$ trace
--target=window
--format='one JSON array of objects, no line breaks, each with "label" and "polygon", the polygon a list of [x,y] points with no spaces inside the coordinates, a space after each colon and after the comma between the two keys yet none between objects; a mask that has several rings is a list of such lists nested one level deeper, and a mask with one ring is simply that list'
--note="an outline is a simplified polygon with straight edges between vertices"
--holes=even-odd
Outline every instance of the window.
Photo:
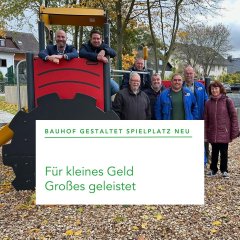
[{"label": "window", "polygon": [[7,67],[7,60],[5,59],[0,59],[0,67]]},{"label": "window", "polygon": [[5,39],[0,39],[0,47],[5,47],[6,45]]}]

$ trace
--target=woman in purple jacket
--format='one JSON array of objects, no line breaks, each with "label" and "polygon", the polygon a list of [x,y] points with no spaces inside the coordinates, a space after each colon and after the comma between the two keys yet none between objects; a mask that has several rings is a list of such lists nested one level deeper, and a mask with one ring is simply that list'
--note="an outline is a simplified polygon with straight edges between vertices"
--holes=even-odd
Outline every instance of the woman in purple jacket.
[{"label": "woman in purple jacket", "polygon": [[216,176],[218,169],[217,165],[218,161],[219,151],[220,153],[220,170],[223,178],[229,178],[228,169],[227,162],[228,164],[228,143],[239,136],[239,130],[237,114],[232,100],[226,96],[226,92],[222,84],[218,81],[214,81],[209,85],[209,89],[210,97],[207,101],[205,105],[205,111],[204,115],[205,125],[205,141],[211,143],[212,147],[212,158],[210,168],[210,170],[207,174],[207,176]]}]

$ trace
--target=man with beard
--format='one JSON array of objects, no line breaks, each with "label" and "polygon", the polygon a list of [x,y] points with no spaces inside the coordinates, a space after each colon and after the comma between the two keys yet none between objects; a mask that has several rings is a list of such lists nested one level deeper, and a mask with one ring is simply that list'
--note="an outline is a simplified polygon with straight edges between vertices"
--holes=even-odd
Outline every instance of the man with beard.
[{"label": "man with beard", "polygon": [[150,120],[151,118],[151,110],[150,101],[148,97],[144,92],[140,90],[140,76],[138,73],[134,72],[130,74],[129,87],[121,90],[117,93],[113,103],[113,110],[117,113],[121,120]]},{"label": "man with beard", "polygon": [[[106,44],[102,41],[102,35],[100,31],[96,30],[92,30],[90,34],[90,39],[87,43],[83,44],[82,45],[79,51],[79,57],[88,59],[88,60],[97,62],[97,61],[105,63],[108,63],[108,59],[107,56],[111,57],[109,58],[113,58],[116,56],[116,52]],[[111,91],[111,95],[113,95],[119,91],[119,87],[117,83],[112,79],[110,79]]]},{"label": "man with beard", "polygon": [[175,74],[172,78],[171,83],[171,87],[163,91],[157,99],[155,106],[155,111],[156,119],[159,120],[194,120],[198,119],[198,110],[197,106],[196,99],[192,92],[186,88],[182,88],[183,82],[181,75],[177,74]]},{"label": "man with beard", "polygon": [[151,88],[148,88],[145,90],[144,91],[148,96],[150,100],[151,110],[152,117],[151,118],[152,120],[156,120],[155,113],[154,109],[156,100],[157,98],[160,94],[165,88],[162,84],[161,76],[157,73],[156,73],[152,75],[151,80]]},{"label": "man with beard", "polygon": [[57,32],[56,30],[55,37],[56,45],[49,45],[37,55],[45,61],[50,61],[54,63],[59,64],[59,62],[61,59],[70,60],[73,58],[78,58],[78,54],[74,46],[66,44],[67,38],[66,33],[62,30],[58,30]]}]

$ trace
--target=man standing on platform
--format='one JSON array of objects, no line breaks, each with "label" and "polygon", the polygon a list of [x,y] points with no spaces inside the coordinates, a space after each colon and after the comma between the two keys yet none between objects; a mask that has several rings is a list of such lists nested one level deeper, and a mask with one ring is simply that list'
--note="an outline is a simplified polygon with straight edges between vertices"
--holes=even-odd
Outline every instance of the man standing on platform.
[{"label": "man standing on platform", "polygon": [[66,33],[62,30],[57,30],[55,34],[55,37],[56,45],[49,45],[37,55],[45,61],[50,61],[54,63],[59,64],[59,62],[61,59],[70,60],[74,58],[78,58],[78,54],[77,51],[74,46],[66,44],[67,38]]},{"label": "man standing on platform", "polygon": [[[83,44],[82,45],[79,51],[79,57],[88,59],[88,60],[96,62],[99,61],[99,62],[108,63],[108,59],[107,56],[111,57],[109,58],[113,58],[117,55],[116,54],[115,50],[110,47],[102,41],[102,35],[100,31],[96,30],[92,30],[90,34],[90,39],[87,43]],[[116,94],[119,90],[119,85],[112,79],[110,79],[111,91],[111,95],[112,95]]]},{"label": "man standing on platform", "polygon": [[[147,72],[149,72],[148,69],[145,69],[144,64],[144,59],[142,58],[137,58],[132,68],[129,69],[129,71]],[[141,80],[140,89],[143,90],[151,87],[150,75],[148,74],[143,74],[139,73]],[[130,75],[129,73],[125,73],[123,77],[122,86],[121,84],[121,89],[126,88],[128,88]]]}]

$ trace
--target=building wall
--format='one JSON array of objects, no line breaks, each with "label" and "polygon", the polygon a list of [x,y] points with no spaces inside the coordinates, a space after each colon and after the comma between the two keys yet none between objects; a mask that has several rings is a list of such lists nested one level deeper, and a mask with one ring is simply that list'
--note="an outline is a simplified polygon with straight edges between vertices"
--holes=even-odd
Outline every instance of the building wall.
[{"label": "building wall", "polygon": [[[217,78],[221,76],[223,74],[227,73],[227,66],[219,65],[213,65],[210,72],[209,76],[213,76]],[[171,62],[174,67],[178,69],[178,68],[182,68],[183,67],[185,63],[180,60],[175,58]],[[201,65],[196,65],[194,68],[197,73],[203,76],[203,69]]]},{"label": "building wall", "polygon": [[6,53],[0,52],[0,59],[6,59],[7,63],[7,66],[5,67],[1,67],[0,65],[0,70],[3,74],[4,77],[7,72],[7,68],[11,66],[14,66],[14,53]]},{"label": "building wall", "polygon": [[209,75],[211,76],[215,76],[217,78],[221,76],[222,74],[226,74],[227,72],[227,67],[225,66],[214,65],[211,70]]},{"label": "building wall", "polygon": [[[5,86],[5,100],[7,103],[14,104],[18,104],[19,101],[17,93],[17,86]],[[21,107],[26,107],[26,109],[28,105],[27,102],[27,86],[21,86],[20,89],[20,95],[21,103]]]}]

